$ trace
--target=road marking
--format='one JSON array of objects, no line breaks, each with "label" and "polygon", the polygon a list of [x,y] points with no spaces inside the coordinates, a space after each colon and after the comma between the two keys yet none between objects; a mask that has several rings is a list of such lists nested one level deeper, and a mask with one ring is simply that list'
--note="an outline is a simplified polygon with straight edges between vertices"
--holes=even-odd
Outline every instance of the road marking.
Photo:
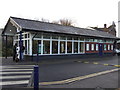
[{"label": "road marking", "polygon": [[12,66],[10,67],[18,66],[16,67],[21,66],[23,66],[21,67],[26,66],[36,66],[34,65],[7,65],[2,67],[5,67],[10,66],[8,67]]},{"label": "road marking", "polygon": [[120,68],[116,68],[116,69],[109,70],[100,72],[87,75],[73,78],[60,81],[46,82],[40,82],[39,85],[48,85],[59,84],[63,84],[70,83],[76,81],[85,79],[90,78],[97,76],[102,75],[113,72],[120,70]]},{"label": "road marking", "polygon": [[120,65],[113,65],[116,67],[120,67]]},{"label": "road marking", "polygon": [[85,62],[87,61],[83,62],[86,63],[86,64],[90,62]]},{"label": "road marking", "polygon": [[83,62],[81,61],[75,61],[78,62]]},{"label": "road marking", "polygon": [[0,76],[1,82],[0,80],[0,85],[4,86],[11,85],[11,86],[24,84],[27,85],[31,77],[33,70],[33,66],[32,68],[33,64],[32,66],[30,65],[5,65],[7,66],[2,66],[2,69],[0,71]]},{"label": "road marking", "polygon": [[105,66],[109,66],[120,67],[120,65],[116,65],[108,64],[103,64],[98,62],[94,62],[82,61],[75,61],[78,62],[88,64],[88,63],[97,64],[95,65],[100,64]]},{"label": "road marking", "polygon": [[0,82],[0,85],[13,85],[20,84],[18,85],[23,84],[28,84],[29,80],[22,80],[20,81],[10,81],[4,82]]},{"label": "road marking", "polygon": [[16,76],[4,76],[0,77],[0,79],[14,79],[17,78],[15,79],[22,78],[30,78],[32,76],[30,75],[24,75],[20,76],[18,75]]},{"label": "road marking", "polygon": [[100,63],[94,62],[92,63],[94,64],[98,64]]},{"label": "road marking", "polygon": [[110,64],[104,64],[102,65],[108,66]]},{"label": "road marking", "polygon": [[0,72],[0,74],[22,74],[20,73],[25,74],[31,74],[33,72],[27,71],[29,72],[23,71],[25,72],[18,72],[20,71],[16,72],[12,71],[10,72]]},{"label": "road marking", "polygon": [[12,71],[10,70],[15,71],[17,71],[21,70],[25,71],[30,70],[34,70],[29,68],[30,69],[7,69],[9,68],[0,70],[0,72],[5,71]]}]

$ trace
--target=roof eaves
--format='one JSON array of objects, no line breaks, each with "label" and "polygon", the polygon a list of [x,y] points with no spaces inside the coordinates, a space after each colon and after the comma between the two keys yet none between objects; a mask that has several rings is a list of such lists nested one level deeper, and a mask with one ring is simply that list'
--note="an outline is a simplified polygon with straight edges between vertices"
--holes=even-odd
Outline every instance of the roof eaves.
[{"label": "roof eaves", "polygon": [[17,28],[18,26],[20,30],[22,30],[22,26],[20,26],[11,16],[10,18],[10,22],[16,26]]}]

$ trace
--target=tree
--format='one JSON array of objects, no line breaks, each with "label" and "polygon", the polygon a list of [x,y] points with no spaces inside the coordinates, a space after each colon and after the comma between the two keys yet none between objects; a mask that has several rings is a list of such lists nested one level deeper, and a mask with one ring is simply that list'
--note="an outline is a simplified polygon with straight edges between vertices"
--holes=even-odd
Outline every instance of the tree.
[{"label": "tree", "polygon": [[47,19],[41,18],[41,21],[44,22],[49,22],[49,20]]},{"label": "tree", "polygon": [[59,22],[61,25],[69,26],[73,26],[73,21],[69,19],[60,19]]},{"label": "tree", "polygon": [[60,24],[66,26],[74,26],[73,23],[73,21],[69,19],[61,19],[57,21],[53,21],[52,23],[56,24]]},{"label": "tree", "polygon": [[[57,21],[53,21],[50,23],[56,24],[60,24],[66,26],[75,26],[72,24],[74,24],[72,20],[68,19],[61,19]],[[47,19],[41,18],[41,21],[44,22],[49,22],[47,23],[51,22]]]}]

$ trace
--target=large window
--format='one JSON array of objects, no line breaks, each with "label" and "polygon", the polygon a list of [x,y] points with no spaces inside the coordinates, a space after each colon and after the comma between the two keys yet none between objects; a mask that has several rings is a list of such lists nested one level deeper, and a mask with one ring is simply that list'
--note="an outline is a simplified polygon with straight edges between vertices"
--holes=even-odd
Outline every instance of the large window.
[{"label": "large window", "polygon": [[[33,41],[33,54],[37,54],[37,52],[42,55],[51,54],[64,54],[79,53],[83,53],[85,49],[84,50],[85,46],[85,42],[82,42],[84,39],[83,37],[78,37],[68,36],[64,35],[66,36],[53,34],[48,35],[50,34],[44,34],[46,33],[40,34],[40,33],[36,35]],[[28,46],[30,49],[29,45],[28,43]],[[81,39],[82,41],[80,41]],[[28,51],[30,51],[29,49]]]},{"label": "large window", "polygon": [[43,54],[50,54],[50,41],[43,41]]},{"label": "large window", "polygon": [[42,36],[44,37],[42,38],[46,39],[50,39],[50,35],[46,34]]},{"label": "large window", "polygon": [[67,53],[72,53],[72,42],[67,42]]},{"label": "large window", "polygon": [[41,40],[33,40],[33,45],[32,43],[33,46],[33,50],[32,48],[33,54],[38,54],[36,53],[41,54]]},{"label": "large window", "polygon": [[96,44],[96,51],[98,51],[98,44]]},{"label": "large window", "polygon": [[110,50],[110,45],[108,45],[108,50]]},{"label": "large window", "polygon": [[74,53],[78,53],[78,42],[74,42]]},{"label": "large window", "polygon": [[107,48],[107,45],[105,43],[104,45],[104,49],[106,52]]},{"label": "large window", "polygon": [[94,44],[91,44],[91,49],[93,52],[94,48]]},{"label": "large window", "polygon": [[59,36],[55,35],[54,36],[53,34],[52,39],[58,39]]},{"label": "large window", "polygon": [[113,50],[113,45],[111,45],[111,50]]},{"label": "large window", "polygon": [[60,53],[65,53],[65,41],[61,41],[60,44]]},{"label": "large window", "polygon": [[23,40],[25,41],[25,54],[27,54],[27,40]]},{"label": "large window", "polygon": [[38,44],[38,41],[37,40],[33,40],[32,47],[33,47],[32,50],[33,54],[37,54],[37,50],[38,46],[37,48]]},{"label": "large window", "polygon": [[[28,55],[30,51],[30,43],[28,39]],[[28,33],[28,35],[29,35],[29,34]]]},{"label": "large window", "polygon": [[86,44],[86,51],[89,51],[90,45],[88,44]]},{"label": "large window", "polygon": [[57,54],[58,52],[58,41],[53,41],[52,44],[52,52],[53,54]]},{"label": "large window", "polygon": [[84,43],[82,42],[80,42],[80,46],[78,47],[81,49],[79,49],[81,53],[84,52]]},{"label": "large window", "polygon": [[41,40],[39,40],[38,43],[38,53],[41,54]]}]

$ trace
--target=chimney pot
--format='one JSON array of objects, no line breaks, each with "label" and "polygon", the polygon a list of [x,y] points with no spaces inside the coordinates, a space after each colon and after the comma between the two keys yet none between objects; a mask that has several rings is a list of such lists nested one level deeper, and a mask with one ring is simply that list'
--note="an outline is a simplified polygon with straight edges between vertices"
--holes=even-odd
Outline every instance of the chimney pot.
[{"label": "chimney pot", "polygon": [[104,28],[107,28],[107,24],[104,24]]}]

